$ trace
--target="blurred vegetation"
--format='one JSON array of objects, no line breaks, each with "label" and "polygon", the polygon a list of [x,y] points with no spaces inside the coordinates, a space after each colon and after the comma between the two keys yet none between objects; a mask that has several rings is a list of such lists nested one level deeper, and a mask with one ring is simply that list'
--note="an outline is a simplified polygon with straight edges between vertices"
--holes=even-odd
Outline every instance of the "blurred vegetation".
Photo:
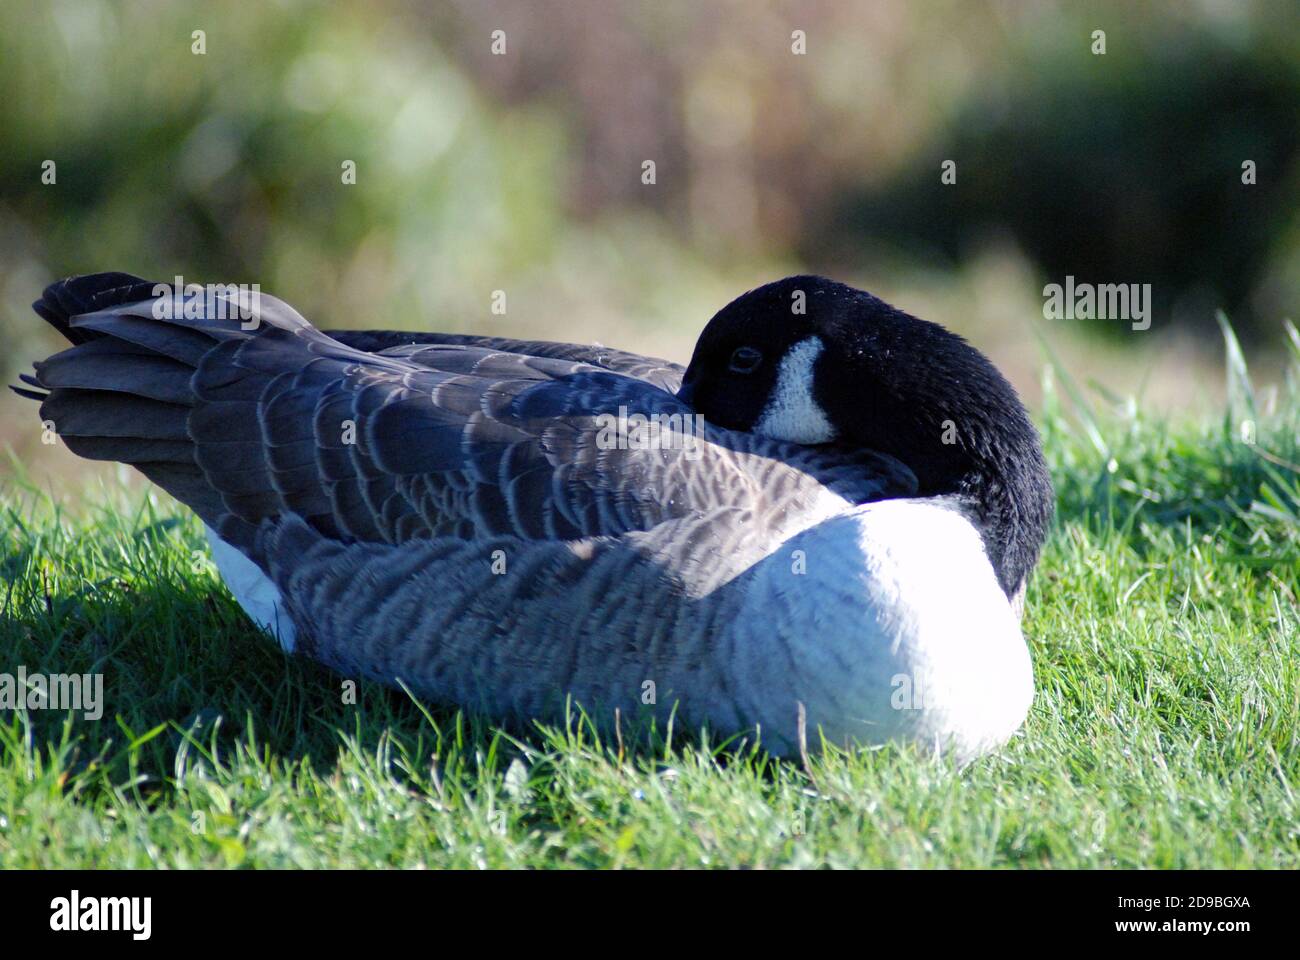
[{"label": "blurred vegetation", "polygon": [[[323,326],[431,328],[606,342],[682,359],[710,314],[745,288],[799,269],[833,273],[973,336],[1033,396],[1043,283],[1071,273],[1081,280],[1153,283],[1161,306],[1180,307],[1168,341],[1105,322],[1059,322],[1047,332],[1084,380],[1092,370],[1149,381],[1150,365],[1180,359],[1153,393],[1185,400],[1191,355],[1216,349],[1213,308],[1228,307],[1248,349],[1274,350],[1300,289],[1300,14],[1292,2],[1016,3],[644,3],[578,0],[223,4],[153,0],[6,0],[0,8],[0,320],[6,379],[57,345],[27,307],[47,281],[72,273],[117,269],[152,277],[258,283]],[[0,400],[0,441],[31,451],[30,409]],[[958,160],[958,184],[940,184],[939,161]],[[1240,184],[1240,161],[1257,160],[1258,185]],[[1107,55],[1091,54],[1091,31],[1107,30]],[[508,292],[505,316],[489,311],[494,289]],[[792,31],[806,32],[806,55],[791,52]],[[642,183],[643,161],[656,161],[655,184]],[[505,54],[492,53],[492,31],[505,31]],[[56,183],[41,182],[44,161],[56,161]],[[344,162],[356,162],[356,184],[341,182]],[[193,53],[194,31],[204,30],[205,54]],[[1090,346],[1105,331],[1120,341]]]},{"label": "blurred vegetation", "polygon": [[[819,233],[812,244],[888,239],[922,256],[937,254],[953,264],[992,231],[1007,230],[1039,266],[1045,282],[1060,282],[1068,274],[1090,283],[1152,283],[1155,322],[1190,324],[1212,332],[1216,307],[1229,307],[1238,329],[1252,341],[1279,333],[1275,319],[1294,304],[1294,246],[1300,197],[1300,50],[1295,33],[1262,34],[1256,47],[1201,28],[1185,27],[1135,44],[1123,33],[1114,38],[1103,63],[1070,38],[1072,49],[1062,49],[1059,36],[1026,52],[1020,71],[1032,84],[979,90],[920,153],[926,159],[905,166],[884,184],[867,188],[839,220],[843,228]],[[936,187],[936,172],[945,158],[956,158],[959,173],[956,187]],[[1255,183],[1243,184],[1243,162],[1254,163]]]}]

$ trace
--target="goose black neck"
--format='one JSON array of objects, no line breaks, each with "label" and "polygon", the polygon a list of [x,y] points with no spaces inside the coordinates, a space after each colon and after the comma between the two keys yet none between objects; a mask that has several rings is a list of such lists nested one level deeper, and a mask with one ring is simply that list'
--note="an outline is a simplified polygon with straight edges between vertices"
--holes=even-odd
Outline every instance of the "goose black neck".
[{"label": "goose black neck", "polygon": [[[979,529],[1000,586],[1010,599],[1021,589],[1036,562],[1050,522],[1053,505],[1053,493],[1046,467],[1036,440],[1020,449],[1003,449],[996,460],[980,458],[951,484],[951,490],[965,505]],[[940,495],[947,491],[935,490]]]},{"label": "goose black neck", "polygon": [[1000,585],[1010,598],[1019,589],[1036,561],[1050,521],[1054,497],[1039,438],[1018,395],[990,361],[960,338],[938,327],[879,304],[870,332],[850,338],[840,335],[841,354],[852,357],[848,362],[829,361],[819,375],[818,401],[840,428],[841,441],[894,456],[915,473],[921,496],[954,499],[979,528]]}]

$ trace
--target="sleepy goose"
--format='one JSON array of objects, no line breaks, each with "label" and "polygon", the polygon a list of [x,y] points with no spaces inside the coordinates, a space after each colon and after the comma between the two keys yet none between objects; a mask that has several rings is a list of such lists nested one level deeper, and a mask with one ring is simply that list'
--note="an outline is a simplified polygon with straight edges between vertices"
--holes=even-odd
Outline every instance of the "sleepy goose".
[{"label": "sleepy goose", "polygon": [[728,735],[756,729],[771,753],[797,752],[802,711],[810,745],[914,740],[965,759],[993,749],[1019,728],[1033,697],[1032,672],[1017,613],[1050,516],[1052,493],[1035,432],[1015,392],[989,361],[955,334],[896,310],[869,294],[819,277],[792,277],[748,292],[718,312],[701,335],[688,367],[599,347],[442,334],[318,331],[285,303],[261,294],[253,322],[239,322],[230,293],[177,299],[169,288],[117,273],[56,282],[33,307],[74,345],[36,365],[26,390],[74,454],[129,463],[195,511],[207,526],[221,575],[245,610],[288,648],[348,675],[362,675],[503,718],[557,718],[569,696],[600,718],[648,714]]}]

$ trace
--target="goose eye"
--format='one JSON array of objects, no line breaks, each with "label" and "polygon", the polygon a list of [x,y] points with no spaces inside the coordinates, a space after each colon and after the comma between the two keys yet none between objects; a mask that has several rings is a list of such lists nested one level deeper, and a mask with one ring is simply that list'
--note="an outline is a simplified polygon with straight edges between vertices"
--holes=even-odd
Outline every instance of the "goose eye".
[{"label": "goose eye", "polygon": [[735,350],[730,358],[729,371],[745,374],[753,372],[760,364],[762,360],[762,354],[756,349],[749,347],[740,347]]}]

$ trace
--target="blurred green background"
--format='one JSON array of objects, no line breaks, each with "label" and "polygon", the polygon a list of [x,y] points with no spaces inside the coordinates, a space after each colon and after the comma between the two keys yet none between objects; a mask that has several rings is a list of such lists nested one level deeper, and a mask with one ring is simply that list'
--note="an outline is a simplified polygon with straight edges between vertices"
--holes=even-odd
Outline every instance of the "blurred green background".
[{"label": "blurred green background", "polygon": [[[600,342],[683,360],[710,314],[748,287],[803,269],[842,278],[969,336],[1035,401],[1044,339],[1079,380],[1165,408],[1214,403],[1221,351],[1213,310],[1228,310],[1263,381],[1280,367],[1281,318],[1295,315],[1300,277],[1300,4],[1280,2],[1054,3],[1048,2],[710,3],[588,0],[199,3],[186,0],[4,0],[0,5],[0,326],[5,380],[59,345],[28,308],[45,283],[67,274],[120,269],[156,279],[258,283],[323,327],[402,327]],[[1157,308],[1151,331],[1133,332],[1126,321],[1044,320],[1042,286],[1070,275],[1097,283],[1152,283]],[[34,407],[7,394],[0,404],[0,439],[27,461],[46,459],[70,470],[75,458],[43,446]],[[941,162],[957,161],[957,183],[940,183]],[[1257,184],[1241,184],[1242,161],[1256,162]],[[1093,30],[1105,30],[1106,55],[1093,54]],[[506,314],[491,312],[494,290],[506,291]],[[343,162],[356,162],[356,184],[342,183]],[[806,54],[791,51],[794,30],[806,33]],[[55,161],[56,183],[42,183],[44,161]],[[655,161],[655,183],[642,183],[644,161]],[[505,53],[492,52],[495,30],[504,31]],[[207,52],[192,51],[200,29]]]}]

